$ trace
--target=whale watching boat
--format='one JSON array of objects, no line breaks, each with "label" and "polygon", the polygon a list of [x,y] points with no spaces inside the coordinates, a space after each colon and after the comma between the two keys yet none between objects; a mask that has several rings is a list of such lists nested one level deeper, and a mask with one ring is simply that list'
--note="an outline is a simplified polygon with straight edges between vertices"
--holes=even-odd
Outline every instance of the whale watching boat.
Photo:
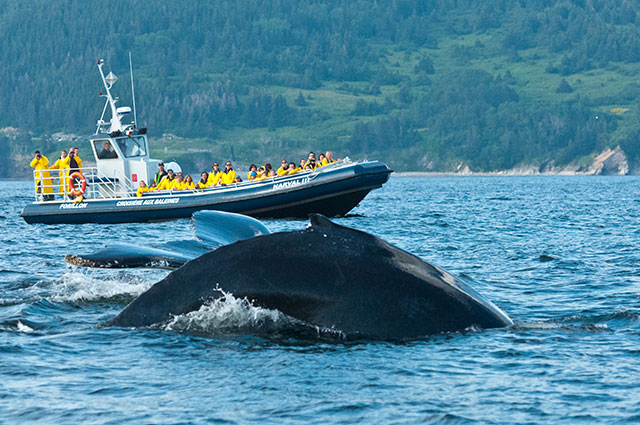
[{"label": "whale watching boat", "polygon": [[[111,89],[117,78],[112,72],[105,76],[103,70],[104,61],[100,60],[97,64],[105,90],[105,105],[95,133],[89,140],[97,167],[85,167],[68,175],[69,171],[50,171],[51,178],[42,170],[34,170],[35,200],[24,208],[21,215],[27,223],[60,224],[145,222],[162,221],[191,217],[194,212],[201,210],[217,210],[239,213],[257,217],[283,218],[288,217],[306,218],[310,213],[320,213],[329,216],[344,215],[356,206],[372,190],[380,187],[387,181],[392,170],[379,161],[351,161],[347,158],[315,169],[290,175],[270,177],[258,182],[250,181],[200,189],[151,191],[135,196],[140,181],[151,182],[161,161],[150,157],[146,128],[137,128],[133,74],[131,78],[133,100],[133,121],[125,123],[124,118],[132,112],[130,107],[116,107],[117,98],[112,98]],[[167,162],[167,167],[180,171],[179,164]],[[104,121],[107,108],[111,114],[110,122]]]}]

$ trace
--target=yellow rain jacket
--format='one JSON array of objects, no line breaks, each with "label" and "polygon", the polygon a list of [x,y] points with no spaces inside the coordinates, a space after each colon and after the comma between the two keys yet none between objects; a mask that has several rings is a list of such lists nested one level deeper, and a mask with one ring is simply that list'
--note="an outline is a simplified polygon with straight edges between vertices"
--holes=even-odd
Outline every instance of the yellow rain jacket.
[{"label": "yellow rain jacket", "polygon": [[279,176],[283,176],[288,174],[288,166],[287,168],[283,168],[282,166],[276,170],[276,174]]},{"label": "yellow rain jacket", "polygon": [[223,174],[220,170],[219,172],[214,174],[213,170],[212,172],[209,173],[206,186],[208,187],[213,186],[219,184]]},{"label": "yellow rain jacket", "polygon": [[167,177],[164,177],[158,185],[156,190],[171,190],[174,184],[177,183],[176,179],[171,180]]},{"label": "yellow rain jacket", "polygon": [[142,194],[149,191],[151,189],[148,187],[139,187],[137,190],[136,195],[137,197],[141,197],[143,196]]},{"label": "yellow rain jacket", "polygon": [[83,173],[83,164],[81,158],[79,156],[75,156],[75,159],[77,163],[79,170],[80,173]]},{"label": "yellow rain jacket", "polygon": [[64,166],[64,159],[58,158],[54,164],[49,169],[59,169],[58,174],[59,178],[58,182],[59,184],[59,193],[64,193],[67,183],[67,179],[65,178],[68,174]]},{"label": "yellow rain jacket", "polygon": [[49,162],[47,158],[42,154],[40,159],[34,157],[30,164],[30,166],[36,170],[35,177],[36,187],[36,193],[38,193],[38,187],[42,187],[41,188],[42,193],[47,194],[53,194],[53,187],[49,172]]},{"label": "yellow rain jacket", "polygon": [[236,173],[232,168],[228,173],[222,172],[221,181],[222,184],[229,185],[235,183]]}]

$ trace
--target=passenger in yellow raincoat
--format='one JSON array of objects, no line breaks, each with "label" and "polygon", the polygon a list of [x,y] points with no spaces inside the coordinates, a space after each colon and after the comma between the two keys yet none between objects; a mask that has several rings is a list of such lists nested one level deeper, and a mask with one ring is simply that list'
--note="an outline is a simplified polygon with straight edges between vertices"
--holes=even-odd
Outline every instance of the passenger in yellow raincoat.
[{"label": "passenger in yellow raincoat", "polygon": [[221,181],[222,184],[227,185],[233,184],[235,181],[236,176],[236,172],[232,169],[231,164],[228,160],[225,164],[225,170],[226,171],[222,172]]},{"label": "passenger in yellow raincoat", "polygon": [[218,162],[214,162],[213,167],[212,165],[212,170],[208,175],[208,179],[206,185],[207,187],[211,187],[215,186],[219,184],[222,177],[222,172],[219,168]]},{"label": "passenger in yellow raincoat", "polygon": [[148,192],[150,189],[145,182],[144,180],[140,181],[139,188],[137,189],[136,196],[138,197],[142,197],[143,195],[143,193]]},{"label": "passenger in yellow raincoat", "polygon": [[56,161],[49,169],[59,169],[58,173],[59,179],[58,178],[59,188],[59,193],[64,193],[65,189],[66,182],[65,175],[65,168],[63,164],[67,156],[67,151],[62,149],[61,156]]},{"label": "passenger in yellow raincoat", "polygon": [[281,162],[281,167],[278,168],[276,172],[277,175],[279,176],[283,176],[287,174],[288,174],[288,161],[285,159],[284,158]]},{"label": "passenger in yellow raincoat", "polygon": [[53,200],[53,186],[48,169],[49,169],[49,163],[48,159],[36,150],[34,154],[34,158],[29,165],[36,170],[35,175],[36,189],[36,193],[42,193],[44,200]]}]

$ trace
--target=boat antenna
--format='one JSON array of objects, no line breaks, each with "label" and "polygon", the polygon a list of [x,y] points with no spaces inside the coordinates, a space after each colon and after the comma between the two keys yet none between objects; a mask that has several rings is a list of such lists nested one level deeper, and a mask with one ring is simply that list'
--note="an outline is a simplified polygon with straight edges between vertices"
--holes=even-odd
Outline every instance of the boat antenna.
[{"label": "boat antenna", "polygon": [[135,94],[134,83],[132,67],[132,60],[131,51],[129,51],[129,57],[130,71],[131,83],[132,93],[133,105],[134,121],[134,125],[137,129],[137,122],[136,107]]}]

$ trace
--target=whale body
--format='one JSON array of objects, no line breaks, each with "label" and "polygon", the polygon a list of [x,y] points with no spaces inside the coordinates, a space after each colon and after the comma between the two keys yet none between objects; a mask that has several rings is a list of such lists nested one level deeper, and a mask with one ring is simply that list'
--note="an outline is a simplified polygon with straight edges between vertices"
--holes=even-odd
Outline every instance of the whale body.
[{"label": "whale body", "polygon": [[368,233],[338,225],[320,215],[310,215],[310,226],[303,230],[265,234],[225,245],[185,263],[138,297],[108,324],[113,326],[138,327],[161,323],[175,316],[198,310],[206,302],[223,296],[221,290],[238,298],[247,298],[256,306],[273,309],[313,326],[338,331],[349,338],[390,340],[416,338],[444,332],[459,331],[474,326],[487,329],[508,326],[513,323],[509,316],[462,281],[447,272]]}]

